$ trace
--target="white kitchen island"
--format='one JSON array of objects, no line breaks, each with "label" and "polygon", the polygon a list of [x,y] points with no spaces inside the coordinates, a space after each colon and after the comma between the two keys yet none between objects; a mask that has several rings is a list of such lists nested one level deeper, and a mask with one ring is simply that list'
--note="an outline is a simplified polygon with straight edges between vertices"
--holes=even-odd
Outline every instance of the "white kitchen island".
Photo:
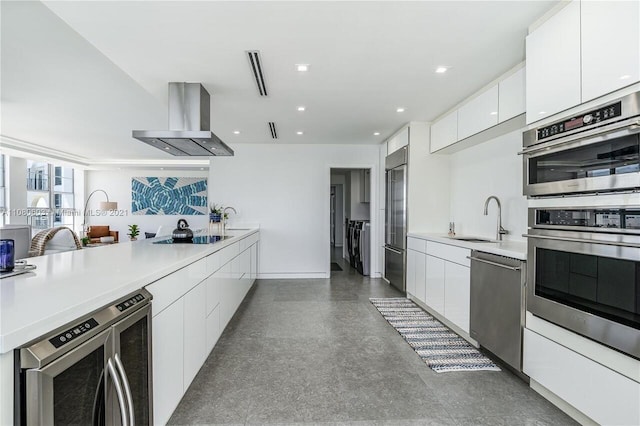
[{"label": "white kitchen island", "polygon": [[[29,342],[100,308],[144,286],[155,296],[152,304],[153,326],[153,356],[160,364],[182,360],[182,366],[171,365],[173,374],[180,372],[179,397],[176,384],[168,397],[162,383],[171,383],[175,378],[162,377],[166,369],[157,369],[154,361],[154,423],[165,423],[215,343],[218,337],[253,283],[257,274],[257,265],[259,233],[257,228],[241,230],[230,230],[226,233],[230,238],[211,244],[153,244],[154,239],[30,258],[28,262],[37,266],[36,271],[0,280],[0,425],[13,424],[13,351]],[[171,322],[173,337],[169,348],[163,340],[166,330],[164,324],[170,313],[173,317]],[[180,340],[187,351],[176,351],[176,345]],[[180,322],[180,333],[176,336],[176,321]],[[189,340],[202,343],[194,349]],[[199,329],[190,326],[189,322],[200,325]],[[177,359],[176,352],[183,352]]]}]

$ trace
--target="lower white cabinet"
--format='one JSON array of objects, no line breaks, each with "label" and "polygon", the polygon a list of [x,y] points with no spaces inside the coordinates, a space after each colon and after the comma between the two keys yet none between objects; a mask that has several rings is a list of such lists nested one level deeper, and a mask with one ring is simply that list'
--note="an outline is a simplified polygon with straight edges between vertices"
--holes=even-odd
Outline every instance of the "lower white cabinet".
[{"label": "lower white cabinet", "polygon": [[[257,274],[257,234],[253,234],[245,239],[230,245],[205,259],[195,262],[198,271],[207,271],[210,275],[203,279],[202,274],[184,273],[193,269],[191,265],[153,283],[146,287],[154,296],[158,295],[161,303],[154,308],[152,321],[154,424],[166,424],[184,394],[190,385],[218,340],[223,330],[251,287]],[[244,250],[240,251],[241,242]],[[184,290],[178,292],[176,287]],[[219,266],[217,271],[212,270]]]},{"label": "lower white cabinet", "polygon": [[433,311],[441,315],[467,333],[469,333],[470,309],[470,266],[467,258],[470,254],[470,250],[446,244],[409,237],[407,255],[407,293],[425,304]]},{"label": "lower white cabinet", "polygon": [[206,306],[206,288],[207,282],[205,280],[191,290],[183,297],[184,301],[184,369],[183,388],[185,393],[208,355],[206,341],[206,321],[203,320],[207,317]]},{"label": "lower white cabinet", "polygon": [[447,318],[467,333],[469,333],[470,309],[470,268],[451,262],[445,262],[444,267],[444,313]]},{"label": "lower white cabinet", "polygon": [[640,425],[640,384],[602,365],[549,339],[525,328],[524,339],[523,370],[531,378],[599,424],[618,425]]},{"label": "lower white cabinet", "polygon": [[424,302],[434,310],[442,315],[446,316],[445,313],[445,260],[432,256],[428,255],[426,257],[426,294]]},{"label": "lower white cabinet", "polygon": [[182,397],[184,392],[183,381],[184,351],[175,349],[183,346],[183,328],[184,310],[183,299],[181,298],[152,318],[152,342],[153,372],[153,415],[155,424],[166,424]]}]

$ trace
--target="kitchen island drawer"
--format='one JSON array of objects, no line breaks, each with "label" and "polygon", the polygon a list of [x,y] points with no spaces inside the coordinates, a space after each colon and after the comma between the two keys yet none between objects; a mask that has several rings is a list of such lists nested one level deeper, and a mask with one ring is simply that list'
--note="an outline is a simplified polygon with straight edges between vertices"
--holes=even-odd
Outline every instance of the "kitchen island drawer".
[{"label": "kitchen island drawer", "polygon": [[202,259],[160,279],[145,287],[153,295],[152,312],[152,316],[155,316],[192,289],[206,277],[206,259]]},{"label": "kitchen island drawer", "polygon": [[423,253],[426,253],[426,240],[411,237],[407,237],[407,248],[413,250]]}]

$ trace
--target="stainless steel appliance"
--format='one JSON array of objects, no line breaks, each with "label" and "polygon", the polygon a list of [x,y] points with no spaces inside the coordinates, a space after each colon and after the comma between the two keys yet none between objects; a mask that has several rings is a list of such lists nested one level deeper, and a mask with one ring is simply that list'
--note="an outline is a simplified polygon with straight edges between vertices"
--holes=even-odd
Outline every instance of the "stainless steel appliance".
[{"label": "stainless steel appliance", "polygon": [[141,289],[100,310],[94,312],[52,332],[23,348],[16,350],[16,408],[15,423],[25,425],[54,425],[71,424],[94,425],[119,425],[128,426],[153,424],[152,411],[151,306],[152,295],[145,290]]},{"label": "stainless steel appliance", "polygon": [[210,95],[200,83],[170,82],[169,87],[169,130],[135,130],[131,133],[134,138],[174,156],[233,156],[235,152],[216,136],[210,129]]},{"label": "stainless steel appliance", "polygon": [[533,208],[529,209],[527,300],[527,310],[537,316],[639,359],[640,357],[640,206],[613,207]]},{"label": "stainless steel appliance", "polygon": [[402,292],[406,292],[406,250],[407,204],[407,169],[408,151],[407,147],[403,147],[386,157],[385,165],[386,173],[385,250],[385,264],[384,277],[392,285]]},{"label": "stainless steel appliance", "polygon": [[617,191],[640,191],[640,92],[634,93],[551,124],[527,131],[523,135],[523,158],[524,164],[523,193],[529,197],[556,196],[565,194],[610,192]]},{"label": "stainless steel appliance", "polygon": [[185,219],[179,219],[177,223],[177,228],[173,230],[172,234],[172,238],[174,243],[178,243],[182,242],[185,243],[189,243],[193,242],[194,235],[187,222]]},{"label": "stainless steel appliance", "polygon": [[471,260],[470,334],[479,344],[502,360],[517,372],[522,372],[522,338],[525,316],[525,262],[517,259],[476,251],[472,251]]},{"label": "stainless steel appliance", "polygon": [[370,274],[370,225],[369,221],[354,221],[353,231],[352,235],[353,241],[351,245],[353,253],[354,268],[361,274],[367,276]]}]

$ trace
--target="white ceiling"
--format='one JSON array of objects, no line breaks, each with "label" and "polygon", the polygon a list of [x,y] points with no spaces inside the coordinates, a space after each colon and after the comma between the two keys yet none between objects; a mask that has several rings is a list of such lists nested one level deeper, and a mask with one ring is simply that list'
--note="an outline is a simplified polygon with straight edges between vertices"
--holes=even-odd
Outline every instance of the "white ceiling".
[{"label": "white ceiling", "polygon": [[[211,118],[212,130],[229,145],[237,143],[309,143],[369,144],[381,142],[409,120],[430,121],[524,59],[524,39],[528,26],[556,3],[551,1],[341,2],[152,2],[47,2],[43,4],[2,2],[2,135],[92,159],[164,159],[169,155],[131,139],[131,129],[167,129],[167,82],[172,81],[202,82],[212,96]],[[259,98],[244,51],[260,49],[269,97]],[[275,142],[269,138],[268,121],[276,122],[280,139]],[[310,63],[308,74],[297,73],[294,64]],[[445,75],[433,73],[439,64],[452,67]],[[304,114],[296,110],[298,104],[306,107]],[[398,106],[406,107],[406,113],[396,113]]]}]

